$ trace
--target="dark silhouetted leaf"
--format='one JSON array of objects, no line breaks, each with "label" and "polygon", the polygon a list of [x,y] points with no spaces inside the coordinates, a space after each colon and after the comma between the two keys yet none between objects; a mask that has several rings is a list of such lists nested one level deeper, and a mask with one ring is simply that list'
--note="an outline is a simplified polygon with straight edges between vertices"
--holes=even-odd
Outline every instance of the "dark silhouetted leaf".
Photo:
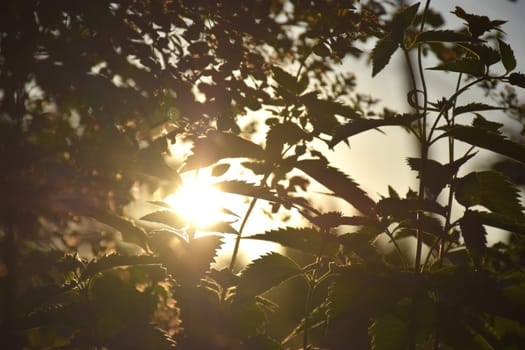
[{"label": "dark silhouetted leaf", "polygon": [[174,228],[179,229],[187,225],[187,221],[182,217],[174,212],[170,210],[163,210],[155,212],[145,215],[139,219],[142,220],[159,223],[167,225]]},{"label": "dark silhouetted leaf", "polygon": [[512,85],[518,86],[524,88],[525,88],[525,74],[519,73],[511,73],[508,78],[509,83]]},{"label": "dark silhouetted leaf", "polygon": [[482,172],[473,172],[463,177],[456,180],[456,189],[455,196],[456,200],[467,208],[477,205],[481,205],[492,211],[512,218],[521,222],[525,221],[525,217],[522,211],[523,209],[518,198],[518,192],[512,183],[503,175],[495,171],[486,171]]},{"label": "dark silhouetted leaf", "polygon": [[437,66],[426,69],[433,70],[438,70],[449,71],[468,74],[479,77],[483,76],[485,73],[485,65],[481,61],[469,58],[463,58],[458,60],[454,61],[443,62]]},{"label": "dark silhouetted leaf", "polygon": [[247,158],[264,159],[264,150],[258,145],[248,140],[233,134],[213,131],[208,133],[206,137],[196,140],[192,149],[193,154],[187,158],[181,171],[187,171],[211,165],[222,159],[229,158]]},{"label": "dark silhouetted leaf", "polygon": [[373,216],[375,203],[354,181],[345,174],[341,172],[336,168],[330,166],[323,160],[310,159],[297,162],[296,167],[301,170],[327,188],[334,192],[335,195],[343,199],[352,205],[361,212],[366,215]]},{"label": "dark silhouetted leaf", "polygon": [[390,59],[397,49],[399,44],[392,39],[390,35],[385,35],[382,39],[378,40],[372,52],[372,67],[373,65],[372,75],[373,77],[379,73],[388,63]]},{"label": "dark silhouetted leaf", "polygon": [[321,57],[325,57],[330,55],[330,51],[329,49],[324,43],[320,42],[313,47],[312,52]]},{"label": "dark silhouetted leaf", "polygon": [[274,202],[285,204],[289,204],[288,200],[280,198],[276,195],[268,188],[245,182],[242,181],[232,180],[215,183],[214,185],[218,188],[223,192],[238,194],[244,196],[252,197]]},{"label": "dark silhouetted leaf", "polygon": [[472,126],[475,127],[484,129],[497,133],[501,133],[500,130],[503,126],[503,124],[502,123],[494,122],[486,120],[483,116],[477,113],[475,113],[476,116],[472,123]]},{"label": "dark silhouetted leaf", "polygon": [[272,66],[273,77],[278,84],[294,94],[299,94],[305,89],[297,80],[294,76],[281,68],[276,66]]},{"label": "dark silhouetted leaf", "polygon": [[117,267],[127,266],[144,265],[153,265],[158,267],[160,273],[166,275],[165,270],[161,268],[159,258],[153,256],[145,255],[131,256],[127,256],[112,254],[90,261],[87,265],[85,270],[82,275],[82,278],[86,279],[100,272]]},{"label": "dark silhouetted leaf", "polygon": [[377,204],[377,211],[379,215],[386,217],[390,216],[399,221],[409,218],[411,213],[415,213],[419,211],[424,211],[437,214],[444,216],[446,213],[446,208],[437,203],[436,201],[428,199],[420,200],[416,198],[405,199],[383,198]]},{"label": "dark silhouetted leaf", "polygon": [[456,139],[478,147],[486,149],[524,163],[525,163],[525,147],[512,141],[500,134],[483,128],[461,125],[455,125],[455,126],[443,128],[448,132],[446,134]]},{"label": "dark silhouetted leaf", "polygon": [[467,35],[449,30],[439,30],[435,31],[433,30],[431,31],[426,31],[419,34],[416,38],[415,42],[416,44],[420,43],[443,42],[459,42],[457,43],[466,42],[480,42],[480,40]]},{"label": "dark silhouetted leaf", "polygon": [[323,243],[324,240],[321,232],[312,228],[301,228],[287,227],[269,231],[262,234],[259,234],[243,237],[243,239],[252,239],[268,241],[280,244],[285,247],[296,249],[307,254],[333,256],[337,253],[339,245],[338,243],[329,237],[325,237],[326,241]]},{"label": "dark silhouetted leaf", "polygon": [[461,232],[465,242],[465,244],[472,258],[477,265],[479,265],[484,254],[486,249],[486,244],[487,242],[486,237],[487,233],[481,222],[479,217],[471,214],[473,213],[469,210],[466,210],[463,216],[460,220],[460,224]]},{"label": "dark silhouetted leaf", "polygon": [[485,45],[475,44],[472,45],[468,44],[461,44],[461,46],[467,50],[472,54],[476,56],[477,59],[487,66],[490,66],[500,61],[501,57],[499,52],[489,46]]},{"label": "dark silhouetted leaf", "polygon": [[222,222],[216,222],[209,225],[204,226],[200,226],[198,227],[198,231],[203,232],[208,232],[227,233],[238,234],[238,231],[229,224],[232,224],[228,222],[224,222],[220,221]]},{"label": "dark silhouetted leaf", "polygon": [[456,116],[464,113],[475,112],[490,110],[500,110],[504,108],[489,105],[483,103],[473,102],[466,105],[460,106],[455,107],[454,112],[454,116]]},{"label": "dark silhouetted leaf", "polygon": [[455,9],[452,13],[458,17],[466,20],[469,28],[469,31],[473,37],[477,38],[478,37],[487,31],[494,29],[500,31],[499,26],[507,22],[500,20],[495,20],[491,21],[487,16],[483,16],[467,13],[460,7],[457,5]]},{"label": "dark silhouetted leaf", "polygon": [[337,129],[334,136],[330,142],[328,147],[332,148],[340,142],[350,137],[358,134],[362,132],[377,128],[383,126],[407,126],[421,117],[420,115],[414,114],[403,114],[403,115],[390,118],[380,119],[356,119],[342,126]]},{"label": "dark silhouetted leaf", "polygon": [[[310,312],[308,320],[312,328],[314,328],[325,323],[327,319],[327,314],[328,306],[326,302],[323,302],[322,304],[316,307]],[[306,323],[304,317],[299,323],[285,339],[283,339],[282,344],[286,344],[296,337],[300,335],[303,331]]]},{"label": "dark silhouetted leaf", "polygon": [[255,260],[242,271],[239,280],[237,288],[237,295],[252,297],[263,293],[277,286],[283,282],[302,273],[300,266],[291,259],[277,253],[270,253]]},{"label": "dark silhouetted leaf", "polygon": [[136,225],[130,220],[120,216],[107,212],[101,210],[97,210],[93,212],[93,217],[97,220],[118,230],[122,235],[124,241],[128,242],[133,243],[145,249],[146,249],[146,235],[144,230]]},{"label": "dark silhouetted leaf", "polygon": [[352,119],[360,118],[361,116],[352,108],[335,101],[324,100],[317,98],[319,92],[315,91],[304,94],[300,98],[304,105],[321,118],[325,115],[340,115],[347,118]]},{"label": "dark silhouetted leaf", "polygon": [[470,210],[470,215],[476,216],[478,221],[485,225],[486,225],[498,228],[514,233],[518,233],[525,236],[525,225],[521,222],[517,221],[512,218],[508,216],[496,213],[478,211],[474,210]]},{"label": "dark silhouetted leaf", "polygon": [[228,170],[230,168],[230,164],[222,163],[223,164],[219,164],[213,167],[211,171],[211,175],[216,177],[224,175]]},{"label": "dark silhouetted leaf", "polygon": [[392,20],[391,26],[393,37],[398,37],[401,35],[393,33],[403,33],[413,22],[419,8],[420,3],[419,2],[404,8],[400,11],[395,14]]}]

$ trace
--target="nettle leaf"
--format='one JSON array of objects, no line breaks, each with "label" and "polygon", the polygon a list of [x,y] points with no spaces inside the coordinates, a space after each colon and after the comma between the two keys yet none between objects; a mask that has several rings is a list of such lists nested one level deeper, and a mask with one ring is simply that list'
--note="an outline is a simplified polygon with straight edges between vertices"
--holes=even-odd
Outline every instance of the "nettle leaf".
[{"label": "nettle leaf", "polygon": [[455,197],[458,202],[467,208],[477,205],[481,205],[492,211],[515,219],[520,222],[524,222],[525,218],[522,207],[519,201],[518,191],[510,181],[505,176],[498,172],[494,171],[485,171],[483,172],[472,172],[465,176],[456,180],[455,187],[456,188]]},{"label": "nettle leaf", "polygon": [[170,210],[161,210],[145,215],[139,219],[142,220],[159,223],[164,224],[177,229],[183,228],[187,225],[187,221],[181,216]]},{"label": "nettle leaf", "polygon": [[490,105],[483,103],[473,102],[466,105],[460,106],[455,107],[454,112],[454,116],[455,116],[466,113],[483,111],[492,110],[500,110],[505,109],[500,107]]},{"label": "nettle leaf", "polygon": [[[327,302],[323,302],[322,304],[316,307],[312,310],[308,316],[308,321],[312,328],[325,324],[327,320],[327,316],[328,304]],[[282,340],[282,344],[285,344],[289,342],[293,339],[302,334],[306,323],[305,317],[299,323],[292,331],[288,336]]]},{"label": "nettle leaf", "polygon": [[467,13],[460,7],[456,5],[455,11],[451,12],[458,17],[466,20],[469,28],[469,31],[473,37],[478,37],[487,31],[494,29],[500,31],[499,26],[507,22],[500,20],[495,20],[491,21],[487,16],[483,16]]},{"label": "nettle leaf", "polygon": [[373,216],[375,203],[351,178],[337,169],[328,165],[326,161],[318,159],[310,159],[297,162],[296,167],[301,170],[327,188],[334,192],[334,195],[343,199],[352,205],[361,212],[366,215]]},{"label": "nettle leaf", "polygon": [[487,233],[482,223],[477,215],[472,215],[472,212],[470,210],[466,210],[463,216],[459,222],[463,239],[464,237],[465,244],[472,258],[477,265],[479,265],[482,257],[486,250],[486,244],[487,242],[486,237]]},{"label": "nettle leaf", "polygon": [[413,214],[421,211],[428,212],[445,216],[446,214],[446,208],[442,206],[435,201],[430,199],[425,199],[421,200],[416,198],[403,199],[389,198],[382,198],[377,204],[377,211],[380,216],[385,217],[391,217],[398,221],[400,221],[413,216]]},{"label": "nettle leaf", "polygon": [[449,71],[468,74],[479,77],[483,76],[485,73],[485,65],[480,61],[475,59],[467,58],[461,58],[461,59],[453,61],[444,62],[435,67],[428,68],[426,69],[433,70],[438,70]]},{"label": "nettle leaf", "polygon": [[330,55],[330,49],[323,43],[321,42],[317,44],[312,48],[313,53],[321,57],[326,57]]},{"label": "nettle leaf", "polygon": [[101,210],[94,210],[92,214],[93,218],[102,223],[110,226],[114,228],[119,231],[122,235],[124,241],[128,242],[133,243],[145,249],[146,249],[146,234],[144,230],[136,225],[130,220],[126,218],[116,215],[112,213]]},{"label": "nettle leaf", "polygon": [[424,185],[435,198],[449,182],[463,164],[475,155],[474,153],[458,159],[448,164],[444,165],[436,161],[431,159],[411,158],[407,158],[407,162],[411,169],[418,172],[419,174],[424,173],[425,182]]},{"label": "nettle leaf", "polygon": [[298,143],[306,136],[304,131],[296,124],[291,122],[285,122],[281,123],[272,125],[267,133],[266,138],[266,146],[265,150],[269,159],[276,160],[281,158],[281,153],[285,144],[294,145]]},{"label": "nettle leaf", "polygon": [[450,127],[444,127],[443,129],[447,131],[444,136],[450,136],[456,139],[478,147],[486,149],[505,156],[523,163],[525,163],[525,147],[522,145],[514,142],[499,133],[484,128],[462,125],[457,125]]},{"label": "nettle leaf", "polygon": [[475,113],[476,117],[475,118],[472,122],[472,126],[484,129],[497,133],[501,133],[500,130],[503,126],[503,124],[502,123],[494,122],[486,120],[483,116],[477,113]]},{"label": "nettle leaf", "polygon": [[402,114],[404,115],[389,118],[379,119],[355,119],[337,129],[336,130],[335,134],[329,144],[329,147],[332,148],[339,143],[344,140],[359,133],[383,126],[407,126],[421,117],[420,115],[414,114]]},{"label": "nettle leaf", "polygon": [[456,32],[449,30],[432,30],[430,31],[426,31],[419,33],[415,40],[415,44],[423,43],[444,42],[466,43],[471,42],[480,42],[481,40],[477,39],[465,34]]},{"label": "nettle leaf", "polygon": [[95,260],[90,261],[86,266],[86,267],[82,274],[82,278],[86,279],[102,271],[118,267],[128,266],[143,265],[152,265],[157,266],[161,269],[159,262],[160,262],[159,258],[152,256],[148,255],[128,256],[112,254],[112,255],[103,256]]},{"label": "nettle leaf", "polygon": [[472,54],[485,65],[490,66],[500,61],[501,57],[499,52],[489,46],[477,44],[473,45],[467,44],[462,44],[460,45]]},{"label": "nettle leaf", "polygon": [[485,225],[498,228],[514,233],[525,235],[525,225],[509,216],[496,213],[478,211],[474,210],[470,210],[470,215],[476,216],[478,217],[478,221]]},{"label": "nettle leaf", "polygon": [[525,74],[519,73],[511,73],[508,78],[509,83],[512,85],[518,86],[524,88],[525,88]]},{"label": "nettle leaf", "polygon": [[323,241],[329,237],[323,238],[321,231],[311,228],[304,228],[286,227],[268,231],[262,234],[259,234],[243,237],[243,239],[251,239],[268,241],[280,244],[285,247],[295,249],[308,254],[317,255],[321,254],[327,256],[333,256],[338,252],[339,244],[334,240],[327,240],[324,244]]},{"label": "nettle leaf", "polygon": [[302,273],[301,267],[291,259],[278,253],[270,253],[255,260],[242,271],[240,276],[236,291],[237,295],[251,297],[261,294],[275,287],[289,279],[299,275]]},{"label": "nettle leaf", "polygon": [[192,148],[193,154],[186,159],[184,165],[181,170],[181,172],[187,171],[211,165],[222,159],[229,158],[247,158],[264,159],[264,150],[258,145],[248,140],[233,134],[223,132],[213,131],[208,133],[205,137],[196,140]]},{"label": "nettle leaf", "polygon": [[285,199],[279,197],[275,194],[268,188],[242,181],[234,180],[228,180],[213,184],[223,192],[231,193],[240,195],[245,196],[257,198],[273,202],[289,205],[289,202]]},{"label": "nettle leaf", "polygon": [[354,109],[339,102],[320,99],[317,97],[319,93],[316,91],[312,92],[306,93],[300,97],[301,102],[309,109],[314,113],[320,116],[327,115],[327,114],[334,115],[340,115],[350,119],[354,119],[361,118],[360,114]]},{"label": "nettle leaf", "polygon": [[372,77],[378,74],[388,63],[390,59],[395,52],[399,46],[399,43],[393,40],[391,36],[387,33],[382,39],[378,40],[372,52],[372,64],[373,68],[372,73]]},{"label": "nettle leaf", "polygon": [[238,234],[238,232],[236,229],[232,227],[230,222],[219,221],[205,226],[199,226],[198,229],[199,232],[208,232],[227,233]]},{"label": "nettle leaf", "polygon": [[[420,3],[419,2],[404,8],[400,11],[395,14],[392,20],[391,27],[393,33],[403,33],[413,22],[419,8]],[[394,37],[398,37],[400,35],[393,35]]]},{"label": "nettle leaf", "polygon": [[371,338],[371,346],[372,350],[403,350],[407,348],[408,332],[408,326],[406,322],[393,314],[386,314],[374,318],[368,332]]},{"label": "nettle leaf", "polygon": [[217,177],[224,175],[229,169],[230,168],[230,164],[224,163],[220,164],[218,164],[212,168],[211,173],[212,176]]},{"label": "nettle leaf", "polygon": [[300,94],[306,87],[302,86],[293,75],[289,73],[281,68],[277,66],[272,66],[273,77],[278,84],[286,89],[291,92],[296,94]]},{"label": "nettle leaf", "polygon": [[502,62],[507,72],[509,72],[515,69],[517,64],[514,54],[514,53],[510,45],[499,39],[498,39],[500,54],[501,54]]}]

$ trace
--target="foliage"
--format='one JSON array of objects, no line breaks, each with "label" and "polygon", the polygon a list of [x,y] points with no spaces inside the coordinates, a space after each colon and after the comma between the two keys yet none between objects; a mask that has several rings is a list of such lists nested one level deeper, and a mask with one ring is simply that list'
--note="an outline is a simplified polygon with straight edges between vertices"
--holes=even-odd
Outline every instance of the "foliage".
[{"label": "foliage", "polygon": [[[499,110],[523,122],[523,109],[513,88],[525,88],[525,75],[515,70],[519,63],[503,33],[504,21],[476,15],[457,6],[452,12],[464,26],[460,29],[444,29],[442,15],[431,8],[429,2],[400,6],[380,1],[273,1],[144,1],[48,2],[6,1],[0,14],[0,197],[0,267],[2,348],[27,349],[148,348],[215,349],[518,349],[525,341],[524,215],[517,185],[523,185],[524,146],[502,131],[502,124],[481,113]],[[353,136],[389,126],[407,130],[403,137],[416,139],[419,155],[406,160],[419,185],[402,196],[392,187],[376,201],[350,174],[353,164],[339,168],[330,163],[344,142],[349,145]],[[248,198],[244,216],[224,207],[224,213],[235,218],[198,228],[165,201],[149,201],[158,208],[137,219],[126,216],[126,206],[138,199],[132,195],[140,188],[169,192],[183,185],[182,174],[209,167],[216,178],[238,168],[253,175],[250,182],[240,176],[215,183],[222,191]],[[372,77],[382,73],[397,52],[405,58],[406,72],[395,79],[410,79],[409,112],[375,111],[375,99],[355,92],[355,80],[345,63],[368,54]],[[285,250],[264,255],[238,270],[239,242],[247,240],[279,243]],[[245,233],[247,221],[261,199],[270,205],[268,222],[277,223],[279,228]],[[429,70],[457,80],[455,90],[438,100],[430,99]],[[503,157],[492,169],[470,167],[481,148]],[[475,102],[460,104],[459,98],[475,87],[494,97],[494,104]],[[321,186],[329,197],[341,200],[340,212],[324,210],[313,187]],[[214,263],[226,238],[233,237],[236,244],[226,268]],[[179,165],[170,156],[170,149],[189,142],[192,153]],[[490,247],[486,242],[491,227],[506,230],[509,239]],[[304,224],[298,228],[278,219],[279,213],[300,213]],[[448,160],[430,157],[444,143]],[[251,114],[265,123],[248,123]],[[369,42],[375,47],[368,53],[361,51]],[[467,145],[467,151],[459,155],[458,144]]]}]

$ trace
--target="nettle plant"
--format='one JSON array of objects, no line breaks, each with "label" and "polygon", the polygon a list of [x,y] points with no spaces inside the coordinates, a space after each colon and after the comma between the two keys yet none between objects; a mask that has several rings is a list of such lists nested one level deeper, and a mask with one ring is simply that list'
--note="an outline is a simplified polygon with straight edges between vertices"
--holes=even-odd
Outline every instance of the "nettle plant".
[{"label": "nettle plant", "polygon": [[[216,182],[217,189],[249,198],[245,213],[226,212],[239,219],[212,224],[204,230],[193,227],[166,202],[153,202],[160,208],[140,219],[162,225],[150,230],[121,217],[104,215],[91,210],[90,215],[122,232],[124,241],[141,246],[142,255],[104,255],[90,262],[67,255],[54,266],[67,277],[65,283],[36,288],[27,293],[23,316],[14,328],[24,332],[27,344],[47,344],[67,348],[86,346],[201,349],[518,349],[525,340],[525,276],[523,269],[525,219],[517,188],[506,175],[490,168],[461,173],[481,148],[525,164],[525,148],[502,133],[502,124],[481,115],[486,111],[514,108],[508,105],[458,101],[466,91],[476,88],[492,91],[500,85],[525,88],[525,75],[514,71],[517,63],[510,45],[501,37],[503,21],[468,13],[458,6],[452,13],[466,24],[461,30],[437,29],[443,24],[440,15],[429,8],[430,2],[403,7],[390,16],[374,17],[375,27],[369,29],[378,39],[371,53],[372,75],[379,74],[395,53],[403,54],[412,89],[406,93],[412,111],[400,115],[387,109],[380,113],[370,113],[368,100],[359,94],[341,103],[346,91],[320,89],[324,79],[332,79],[323,65],[324,60],[339,61],[345,54],[344,33],[338,31],[342,24],[335,21],[333,31],[312,27],[305,33],[298,33],[302,51],[290,53],[299,65],[267,64],[268,84],[257,85],[258,95],[251,101],[253,110],[267,108],[272,114],[265,120],[267,133],[263,145],[257,143],[225,121],[187,138],[194,145],[179,174],[211,166],[213,175],[222,175],[234,161],[255,175],[253,181],[231,180]],[[417,141],[421,155],[407,159],[407,165],[418,179],[418,187],[402,193],[392,187],[376,202],[347,173],[351,168],[337,168],[329,164],[340,142],[351,143],[353,136],[388,126],[402,128]],[[268,201],[274,214],[295,210],[304,217],[304,226],[292,227],[283,222],[278,229],[250,233],[244,230],[257,201]],[[285,250],[262,255],[238,272],[236,268],[241,240],[278,242]],[[349,204],[338,211],[324,211],[308,195],[308,187],[314,182],[323,186],[333,196]],[[430,100],[432,84],[426,77],[430,68],[458,81],[454,90],[438,100]],[[211,267],[226,236],[236,239],[228,267]],[[511,232],[508,242],[487,246],[488,226]],[[381,250],[375,242],[385,236],[393,250]],[[438,149],[449,157],[444,163],[430,157]],[[324,142],[334,153],[319,152],[319,142]],[[413,248],[399,242],[413,240]],[[351,79],[338,85],[353,85]]]}]

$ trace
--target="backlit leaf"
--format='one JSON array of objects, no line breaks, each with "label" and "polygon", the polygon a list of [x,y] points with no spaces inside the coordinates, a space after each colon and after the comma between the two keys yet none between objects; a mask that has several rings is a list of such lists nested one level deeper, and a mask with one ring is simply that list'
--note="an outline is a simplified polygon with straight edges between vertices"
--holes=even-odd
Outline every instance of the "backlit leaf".
[{"label": "backlit leaf", "polygon": [[220,164],[218,164],[212,168],[211,173],[211,175],[216,177],[221,176],[227,172],[230,167],[230,164],[224,163]]},{"label": "backlit leaf", "polygon": [[391,28],[392,26],[392,32],[396,32],[400,33],[405,31],[413,22],[419,8],[420,3],[419,2],[404,8],[400,11],[395,14],[392,20]]},{"label": "backlit leaf", "polygon": [[487,242],[486,237],[487,233],[480,220],[478,216],[472,215],[470,210],[466,210],[463,217],[460,220],[461,232],[465,242],[465,244],[471,256],[475,263],[479,265],[482,257],[486,249],[486,244]]},{"label": "backlit leaf", "polygon": [[403,115],[390,118],[378,119],[355,119],[337,129],[332,139],[329,144],[329,147],[332,148],[340,142],[350,137],[358,134],[362,132],[377,128],[383,126],[397,126],[395,125],[405,126],[409,125],[422,116],[415,114],[403,114]]},{"label": "backlit leaf", "polygon": [[145,215],[139,219],[142,220],[159,223],[167,225],[174,228],[179,229],[186,226],[187,222],[184,218],[174,212],[170,210],[162,210],[158,211]]},{"label": "backlit leaf", "polygon": [[385,35],[382,39],[378,40],[372,52],[372,67],[373,65],[372,75],[373,77],[379,73],[388,63],[390,59],[397,49],[399,44],[392,39],[390,35]]},{"label": "backlit leaf", "polygon": [[145,231],[130,220],[112,213],[100,210],[94,210],[92,216],[98,221],[114,228],[119,231],[122,235],[124,241],[128,242],[133,243],[145,249],[146,249],[146,236]]},{"label": "backlit leaf", "polygon": [[515,69],[517,64],[514,54],[514,53],[510,45],[509,45],[500,39],[498,39],[500,54],[501,54],[502,62],[507,72],[509,72]]},{"label": "backlit leaf", "polygon": [[268,188],[242,181],[232,180],[228,180],[213,184],[223,192],[232,193],[240,195],[245,196],[262,199],[264,200],[286,204],[290,204],[287,200],[279,197],[275,194]]},{"label": "backlit leaf", "polygon": [[95,260],[90,261],[86,266],[86,268],[82,275],[84,279],[88,278],[94,275],[99,272],[117,267],[127,266],[142,265],[155,265],[161,268],[159,262],[160,262],[158,258],[153,256],[148,255],[128,256],[112,254],[113,255],[109,255],[103,256]]},{"label": "backlit leaf", "polygon": [[298,161],[296,167],[301,170],[321,184],[332,191],[333,191],[336,196],[342,198],[364,214],[372,216],[374,211],[375,202],[349,177],[336,168],[330,166],[323,160],[313,159]]},{"label": "backlit leaf", "polygon": [[237,295],[242,296],[255,296],[263,293],[277,286],[283,282],[302,273],[300,266],[291,259],[277,253],[270,253],[255,260],[244,269],[241,273],[237,289]]},{"label": "backlit leaf", "polygon": [[197,139],[194,144],[192,150],[193,154],[186,159],[181,171],[187,171],[211,165],[222,159],[231,158],[247,158],[264,159],[264,151],[260,146],[248,140],[233,134],[222,132],[213,131],[208,133],[204,138]]},{"label": "backlit leaf", "polygon": [[498,228],[514,233],[518,233],[525,236],[525,225],[521,222],[515,220],[511,217],[497,213],[487,212],[482,211],[470,210],[470,215],[478,217],[478,221],[485,225]]},{"label": "backlit leaf", "polygon": [[251,239],[268,241],[280,244],[285,247],[296,249],[307,254],[318,255],[333,256],[337,253],[339,244],[335,240],[329,239],[331,237],[326,237],[327,241],[323,244],[323,237],[321,232],[312,228],[303,228],[287,227],[269,231],[262,234],[259,234],[243,237],[243,239]]},{"label": "backlit leaf", "polygon": [[406,322],[393,314],[386,314],[381,316],[375,317],[369,329],[369,334],[371,337],[371,346],[372,350],[403,350],[407,348],[408,332],[408,326]]},{"label": "backlit leaf", "polygon": [[524,163],[525,163],[525,147],[522,145],[514,142],[502,135],[484,128],[462,125],[455,125],[455,126],[443,128],[448,131],[445,135],[451,136],[456,139],[478,147],[486,149]]},{"label": "backlit leaf", "polygon": [[525,221],[525,217],[523,213],[523,209],[519,201],[518,192],[512,183],[504,176],[498,172],[494,171],[484,171],[482,172],[472,172],[465,176],[456,180],[456,188],[455,197],[458,202],[468,208],[477,205],[481,205],[492,211],[515,219],[521,222]]}]

